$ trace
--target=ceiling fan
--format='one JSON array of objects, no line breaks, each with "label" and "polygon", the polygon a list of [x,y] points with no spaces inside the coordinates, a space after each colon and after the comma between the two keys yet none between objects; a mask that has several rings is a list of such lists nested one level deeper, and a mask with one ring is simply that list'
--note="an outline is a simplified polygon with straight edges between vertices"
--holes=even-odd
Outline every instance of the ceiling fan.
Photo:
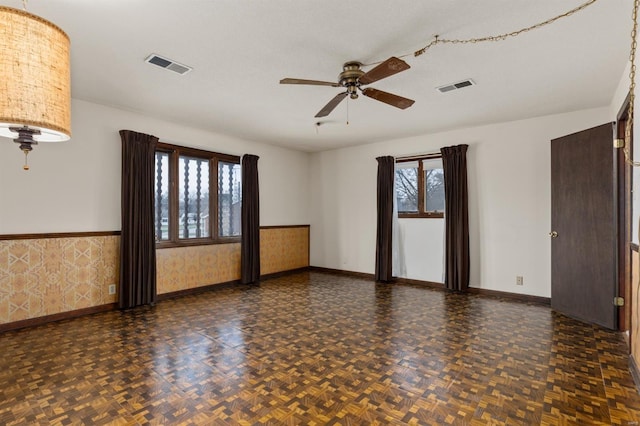
[{"label": "ceiling fan", "polygon": [[339,79],[338,83],[322,81],[291,78],[285,78],[280,80],[280,84],[295,84],[340,87],[346,88],[346,91],[338,94],[323,107],[315,116],[316,118],[328,116],[347,95],[352,99],[358,98],[358,89],[363,95],[388,104],[401,109],[405,109],[411,106],[416,101],[369,87],[365,88],[361,87],[409,69],[410,67],[406,62],[396,57],[391,57],[367,72],[361,71],[362,63],[354,61],[345,63],[343,67],[343,71],[339,74]]}]

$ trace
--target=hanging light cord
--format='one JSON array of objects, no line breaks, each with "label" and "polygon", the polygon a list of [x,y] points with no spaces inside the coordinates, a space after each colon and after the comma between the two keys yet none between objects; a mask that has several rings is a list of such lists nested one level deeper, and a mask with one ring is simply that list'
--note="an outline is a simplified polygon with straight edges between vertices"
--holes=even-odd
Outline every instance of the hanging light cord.
[{"label": "hanging light cord", "polygon": [[593,4],[599,0],[590,0],[585,3],[577,7],[566,12],[544,21],[518,30],[507,33],[476,38],[464,39],[444,39],[437,36],[427,45],[413,54],[416,57],[421,55],[436,44],[473,44],[483,42],[493,42],[502,41],[545,26],[551,24],[560,19],[568,17],[584,9]]},{"label": "hanging light cord", "polygon": [[[405,58],[411,56],[417,57],[422,55],[435,45],[440,44],[472,44],[484,42],[493,42],[502,41],[512,37],[516,37],[524,33],[532,31],[551,24],[561,19],[575,14],[585,9],[589,6],[597,2],[599,0],[588,0],[588,1],[566,12],[530,26],[506,33],[481,37],[465,39],[452,39],[440,38],[437,34],[434,39],[424,47],[414,52],[398,56],[398,58]],[[376,65],[384,61],[379,61],[368,64],[364,66]]]},{"label": "hanging light cord", "polygon": [[640,0],[634,0],[634,6],[632,15],[633,25],[631,33],[630,64],[630,69],[629,78],[630,82],[629,89],[629,103],[626,126],[625,127],[624,145],[623,150],[626,163],[634,167],[640,167],[640,162],[632,159],[630,155],[629,148],[633,144],[632,135],[634,109],[635,93],[635,75],[636,71],[635,58],[637,46],[636,35],[637,37],[637,18]]}]

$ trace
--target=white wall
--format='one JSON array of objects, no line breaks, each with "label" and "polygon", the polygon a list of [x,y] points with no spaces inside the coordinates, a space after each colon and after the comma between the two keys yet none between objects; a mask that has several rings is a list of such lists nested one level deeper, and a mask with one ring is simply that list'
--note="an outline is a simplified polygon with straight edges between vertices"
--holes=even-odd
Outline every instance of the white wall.
[{"label": "white wall", "polygon": [[[608,107],[478,127],[341,149],[311,154],[311,265],[373,274],[375,264],[377,156],[386,155],[400,156],[438,151],[440,147],[461,144],[469,144],[468,161],[471,268],[470,286],[495,290],[550,297],[550,140],[611,121]],[[516,275],[524,276],[524,287],[515,286]],[[416,271],[410,278],[421,279]]]},{"label": "white wall", "polygon": [[[550,144],[551,139],[611,121],[620,94],[616,94],[610,107],[408,138],[311,154],[303,153],[195,129],[130,112],[78,100],[72,103],[73,139],[64,143],[38,145],[30,155],[31,171],[22,171],[23,157],[16,144],[7,139],[0,140],[0,234],[56,232],[107,231],[120,230],[120,128],[154,134],[163,141],[233,154],[253,153],[260,156],[261,225],[311,224],[311,265],[369,273],[374,271],[377,156],[414,154],[437,151],[440,147],[464,143],[471,145],[468,153],[470,202],[471,286],[550,297]],[[429,241],[417,255],[428,257],[428,262],[407,270],[406,277],[430,281],[441,281],[441,255],[435,242],[442,234],[436,220],[403,220],[405,245],[416,247],[421,230]],[[515,275],[524,275],[524,287],[515,287]],[[634,208],[634,224],[638,223],[640,211]]]},{"label": "white wall", "polygon": [[399,271],[394,271],[395,276],[439,283],[444,283],[444,219],[420,219],[399,219],[400,258],[404,260]]},{"label": "white wall", "polygon": [[261,208],[261,225],[309,224],[308,168],[309,154],[243,140],[183,126],[134,113],[74,99],[72,103],[72,140],[56,144],[39,144],[29,155],[30,171],[22,171],[23,154],[10,139],[0,138],[0,234],[62,232],[103,231],[120,230],[120,191],[121,151],[119,130],[128,129],[158,136],[161,141],[237,155],[248,153],[260,156],[259,169]]}]

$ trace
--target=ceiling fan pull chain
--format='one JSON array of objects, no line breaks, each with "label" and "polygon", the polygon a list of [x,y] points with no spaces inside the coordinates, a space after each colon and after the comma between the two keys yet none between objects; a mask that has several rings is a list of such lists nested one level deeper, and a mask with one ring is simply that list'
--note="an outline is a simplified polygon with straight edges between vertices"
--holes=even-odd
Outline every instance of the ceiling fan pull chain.
[{"label": "ceiling fan pull chain", "polygon": [[349,125],[349,99],[347,99],[347,103],[346,112],[347,116],[346,125]]}]

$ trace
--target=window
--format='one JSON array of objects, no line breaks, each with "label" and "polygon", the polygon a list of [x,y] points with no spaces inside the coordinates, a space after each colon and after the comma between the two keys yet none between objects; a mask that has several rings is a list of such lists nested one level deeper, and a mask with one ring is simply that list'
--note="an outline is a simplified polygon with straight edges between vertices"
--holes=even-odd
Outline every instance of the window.
[{"label": "window", "polygon": [[168,246],[202,244],[210,244],[239,241],[240,231],[241,199],[241,170],[239,157],[161,143],[156,150],[155,173],[156,177],[155,192],[155,237],[158,246]]},{"label": "window", "polygon": [[444,177],[441,156],[434,157],[405,160],[400,160],[396,162],[395,180],[396,198],[398,208],[399,218],[444,218],[445,203],[444,190]]},{"label": "window", "polygon": [[227,162],[219,162],[218,165],[218,218],[218,234],[223,237],[240,236],[241,200],[241,174],[240,165]]},{"label": "window", "polygon": [[210,160],[195,157],[179,156],[178,159],[179,168],[178,179],[178,217],[179,221],[178,230],[178,235],[180,239],[199,238],[210,238],[210,229],[208,225],[209,219],[209,174]]}]

